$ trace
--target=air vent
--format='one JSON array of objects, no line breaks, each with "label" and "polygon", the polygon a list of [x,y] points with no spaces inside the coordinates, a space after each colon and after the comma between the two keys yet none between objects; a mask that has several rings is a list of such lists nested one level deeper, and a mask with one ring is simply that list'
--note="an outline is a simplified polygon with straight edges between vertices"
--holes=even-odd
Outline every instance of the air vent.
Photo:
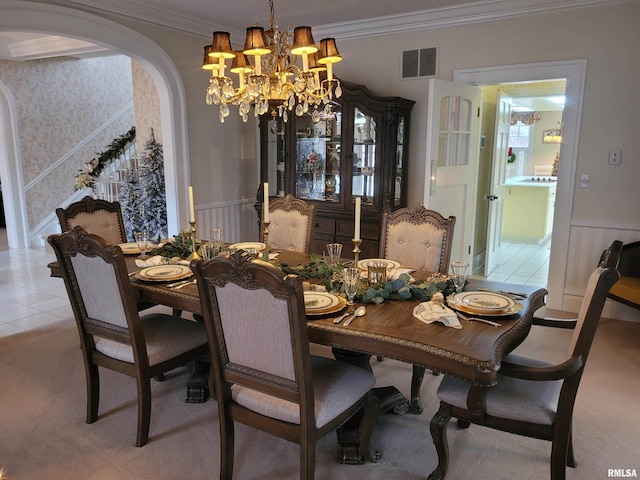
[{"label": "air vent", "polygon": [[430,47],[432,48],[419,49],[403,51],[402,58],[402,78],[435,77],[437,73],[437,47]]}]

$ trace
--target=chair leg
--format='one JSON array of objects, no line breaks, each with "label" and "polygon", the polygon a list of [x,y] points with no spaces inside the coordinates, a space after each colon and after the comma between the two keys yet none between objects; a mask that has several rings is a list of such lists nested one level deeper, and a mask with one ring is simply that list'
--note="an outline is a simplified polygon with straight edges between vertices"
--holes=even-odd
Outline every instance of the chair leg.
[{"label": "chair leg", "polygon": [[99,405],[100,391],[99,367],[88,360],[85,360],[85,366],[87,403],[86,422],[88,424],[94,423],[97,419]]},{"label": "chair leg", "polygon": [[438,465],[434,471],[429,475],[428,480],[440,480],[444,479],[448,466],[449,456],[447,436],[447,425],[451,417],[451,406],[441,401],[439,409],[430,422],[430,429],[432,437],[438,456]]},{"label": "chair leg", "polygon": [[314,480],[315,476],[315,449],[316,447],[315,440],[308,437],[303,434],[300,445],[300,480]]},{"label": "chair leg", "polygon": [[410,408],[410,412],[414,414],[421,414],[423,411],[423,407],[421,403],[420,396],[420,390],[423,380],[425,374],[425,370],[424,368],[413,365],[412,373],[411,388]]},{"label": "chair leg", "polygon": [[[234,467],[234,423],[230,418],[226,417],[224,413],[219,413],[220,431],[220,480],[232,480]],[[224,405],[220,402],[218,402],[218,408],[223,409]]]},{"label": "chair leg", "polygon": [[551,480],[565,480],[566,476],[566,466],[569,462],[568,453],[571,435],[564,436],[554,433],[552,441],[551,458],[550,471],[551,469]]},{"label": "chair leg", "polygon": [[151,395],[150,378],[147,374],[144,378],[137,378],[138,394],[138,417],[136,443],[135,446],[138,447],[144,446],[148,440],[150,424],[151,404]]},{"label": "chair leg", "polygon": [[567,452],[567,461],[566,465],[572,468],[576,468],[576,464],[574,456],[573,448],[573,444],[572,437],[573,439],[572,431],[570,431],[569,436]]}]

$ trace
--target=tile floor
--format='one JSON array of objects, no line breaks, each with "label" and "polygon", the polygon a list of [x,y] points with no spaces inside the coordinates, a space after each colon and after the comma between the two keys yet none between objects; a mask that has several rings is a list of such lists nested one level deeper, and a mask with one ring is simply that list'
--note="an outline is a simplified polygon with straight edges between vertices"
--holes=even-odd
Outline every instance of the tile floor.
[{"label": "tile floor", "polygon": [[[0,336],[7,336],[74,318],[62,279],[51,277],[47,264],[56,259],[49,247],[32,247],[27,249],[10,249],[0,251]],[[549,245],[505,244],[501,257],[500,266],[487,278],[490,280],[503,281],[511,283],[545,286],[547,282],[547,275],[549,263]]]}]

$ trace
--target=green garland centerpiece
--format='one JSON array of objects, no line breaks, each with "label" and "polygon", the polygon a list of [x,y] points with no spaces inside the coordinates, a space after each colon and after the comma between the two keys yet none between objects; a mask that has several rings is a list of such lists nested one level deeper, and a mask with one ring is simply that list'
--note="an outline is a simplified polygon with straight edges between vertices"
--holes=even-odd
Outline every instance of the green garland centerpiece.
[{"label": "green garland centerpiece", "polygon": [[[362,303],[381,303],[388,299],[393,300],[412,300],[429,301],[435,293],[441,292],[445,298],[456,291],[451,276],[438,273],[431,274],[425,278],[414,281],[409,274],[403,273],[397,279],[388,281],[381,287],[376,289],[368,286],[366,280],[360,282],[355,299]],[[311,254],[311,263],[292,266],[282,262],[280,266],[285,273],[298,275],[304,280],[315,280],[331,292],[342,292],[342,271],[346,265],[339,264],[334,266],[327,264],[319,254]]]}]

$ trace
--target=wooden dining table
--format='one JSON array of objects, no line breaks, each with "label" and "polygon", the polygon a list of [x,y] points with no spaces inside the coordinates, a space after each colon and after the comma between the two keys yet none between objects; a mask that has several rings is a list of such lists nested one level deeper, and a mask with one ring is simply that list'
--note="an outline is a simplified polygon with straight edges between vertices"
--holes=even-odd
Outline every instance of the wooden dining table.
[{"label": "wooden dining table", "polygon": [[[545,289],[529,286],[507,284],[471,279],[464,289],[473,290],[481,288],[499,291],[517,291],[526,294],[526,298],[517,301],[522,304],[521,310],[510,316],[490,317],[500,325],[495,326],[480,322],[461,320],[462,329],[448,327],[438,322],[426,324],[414,317],[413,309],[421,300],[387,300],[379,304],[366,304],[366,314],[354,320],[348,326],[332,323],[337,313],[323,317],[308,317],[308,336],[310,342],[332,347],[335,352],[353,352],[352,362],[370,369],[369,360],[372,355],[394,359],[438,372],[455,376],[473,384],[468,402],[480,416],[484,414],[483,390],[496,384],[502,358],[519,345],[527,336],[531,328],[534,312],[544,305]],[[202,312],[197,286],[192,283],[180,289],[169,288],[165,282],[150,282],[139,280],[132,274],[132,285],[139,293],[141,301],[164,305],[198,315]],[[291,266],[309,263],[311,257],[307,254],[283,251],[272,261],[277,265],[285,263]],[[375,461],[378,457],[376,452],[360,452],[356,446],[351,452],[347,446],[343,463],[362,463],[362,454]],[[127,257],[127,265],[131,273],[141,269],[135,265],[135,257]],[[50,265],[53,275],[57,277],[55,263]],[[420,272],[415,272],[413,276],[420,279]]]}]

